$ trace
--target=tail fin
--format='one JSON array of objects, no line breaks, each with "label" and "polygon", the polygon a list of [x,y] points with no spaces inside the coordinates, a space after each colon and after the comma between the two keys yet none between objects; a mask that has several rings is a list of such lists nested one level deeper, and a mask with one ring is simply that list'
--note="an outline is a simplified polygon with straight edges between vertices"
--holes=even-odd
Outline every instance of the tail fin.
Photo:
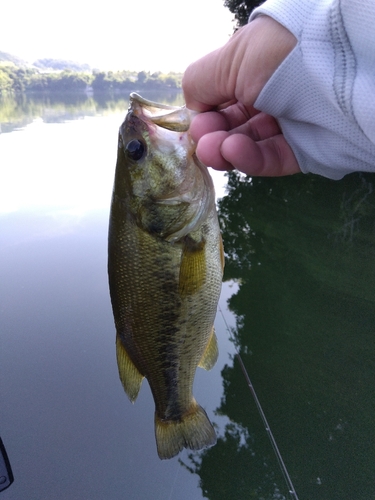
[{"label": "tail fin", "polygon": [[162,420],[155,413],[155,432],[158,454],[161,459],[169,459],[176,455],[184,448],[188,448],[194,450],[198,450],[215,444],[217,439],[215,431],[203,408],[193,400],[191,406],[188,411],[181,420],[177,421],[169,420]]}]

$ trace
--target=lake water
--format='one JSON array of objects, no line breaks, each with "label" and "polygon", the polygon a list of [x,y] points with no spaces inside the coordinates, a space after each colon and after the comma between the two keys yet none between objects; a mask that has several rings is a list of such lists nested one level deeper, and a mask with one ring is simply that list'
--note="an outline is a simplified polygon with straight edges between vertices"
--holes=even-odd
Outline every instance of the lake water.
[{"label": "lake water", "polygon": [[[297,498],[290,493],[236,353],[236,349],[251,380],[299,499],[304,500],[375,500],[375,210],[374,175],[355,174],[335,183],[316,176],[299,175],[283,179],[248,179],[232,173],[228,178],[213,172],[226,254],[225,279],[216,322],[221,357],[211,372],[198,369],[193,393],[216,425],[218,445],[201,452],[184,452],[169,461],[158,460],[154,437],[154,404],[146,381],[134,406],[129,402],[118,379],[114,342],[115,334],[108,289],[106,265],[108,216],[116,157],[118,127],[126,116],[127,98],[89,98],[79,96],[0,99],[0,389],[0,432],[13,469],[14,483],[1,493],[1,500],[113,500],[282,499]],[[182,95],[147,94],[150,99],[181,105]]]}]

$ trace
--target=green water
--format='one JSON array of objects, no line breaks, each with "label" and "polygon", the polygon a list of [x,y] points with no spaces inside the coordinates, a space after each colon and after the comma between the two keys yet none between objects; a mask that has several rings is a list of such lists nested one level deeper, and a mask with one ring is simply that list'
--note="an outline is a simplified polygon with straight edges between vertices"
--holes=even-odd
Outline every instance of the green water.
[{"label": "green water", "polygon": [[[198,369],[194,393],[217,427],[218,445],[199,453],[186,452],[165,463],[157,458],[153,433],[153,401],[146,383],[134,407],[129,403],[118,380],[114,348],[114,329],[109,300],[106,270],[107,221],[115,163],[118,128],[126,113],[127,97],[43,96],[0,100],[0,341],[1,436],[7,449],[15,478],[14,484],[0,495],[2,500],[87,499],[224,500],[229,499],[292,499],[229,337],[233,338],[259,399],[300,500],[367,500],[375,498],[375,338],[375,218],[374,175],[355,174],[335,183],[316,176],[301,175],[278,179],[247,179],[231,172],[226,195],[218,203],[226,256],[225,280],[216,323],[220,354],[217,366],[209,373]],[[150,95],[150,99],[181,105],[182,95]],[[218,197],[223,196],[224,176],[214,174]]]},{"label": "green water", "polygon": [[[227,257],[225,278],[239,281],[239,290],[229,301],[229,307],[236,315],[236,327],[233,334],[241,356],[251,378],[300,498],[313,499],[375,499],[375,437],[374,426],[375,404],[375,212],[374,175],[351,175],[339,182],[303,175],[281,179],[244,179],[233,173],[230,177],[228,195],[218,204]],[[249,492],[255,491],[254,498],[261,498],[262,491],[270,493],[270,480],[262,487],[262,469],[265,478],[268,456],[260,449],[253,430],[253,413],[245,403],[248,393],[238,363],[223,369],[224,395],[219,411],[229,416],[235,426],[235,436],[222,443],[223,449],[228,451],[234,472],[233,483],[206,480],[210,498],[224,498],[236,484],[243,484],[238,498],[249,498]],[[221,459],[218,447],[206,452],[200,471],[212,461],[211,468]],[[238,435],[242,436],[246,444],[238,445]],[[264,464],[254,458],[264,455]]]}]

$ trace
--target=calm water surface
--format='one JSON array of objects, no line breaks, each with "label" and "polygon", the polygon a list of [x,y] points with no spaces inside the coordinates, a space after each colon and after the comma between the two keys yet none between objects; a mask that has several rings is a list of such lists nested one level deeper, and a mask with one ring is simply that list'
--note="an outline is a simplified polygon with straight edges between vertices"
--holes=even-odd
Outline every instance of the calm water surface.
[{"label": "calm water surface", "polygon": [[[127,110],[127,98],[50,97],[0,100],[0,390],[0,432],[12,465],[15,482],[1,494],[1,500],[150,499],[162,500],[287,499],[291,497],[235,353],[237,349],[250,376],[300,500],[366,500],[375,498],[375,340],[375,176],[357,174],[336,182],[304,174],[287,179],[248,179],[231,173],[226,192],[223,174],[214,173],[227,260],[224,286],[216,322],[221,358],[211,372],[197,370],[194,393],[217,427],[218,445],[199,453],[184,452],[170,461],[157,459],[153,425],[154,404],[146,382],[134,406],[130,404],[119,382],[115,357],[114,330],[107,283],[106,264],[108,214],[116,158],[117,132]],[[181,105],[181,95],[151,94],[150,99]]]}]

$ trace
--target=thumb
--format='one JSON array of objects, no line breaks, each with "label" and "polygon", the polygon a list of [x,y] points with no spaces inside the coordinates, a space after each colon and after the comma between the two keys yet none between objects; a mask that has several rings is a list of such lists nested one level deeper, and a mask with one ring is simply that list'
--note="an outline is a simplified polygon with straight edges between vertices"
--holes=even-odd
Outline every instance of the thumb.
[{"label": "thumb", "polygon": [[192,64],[186,69],[182,83],[186,104],[188,108],[201,112],[206,111],[225,104],[240,101],[246,106],[252,106],[265,84],[279,65],[296,45],[296,38],[285,28],[272,18],[265,16],[259,16],[247,25],[239,29],[224,46],[208,54]]}]

